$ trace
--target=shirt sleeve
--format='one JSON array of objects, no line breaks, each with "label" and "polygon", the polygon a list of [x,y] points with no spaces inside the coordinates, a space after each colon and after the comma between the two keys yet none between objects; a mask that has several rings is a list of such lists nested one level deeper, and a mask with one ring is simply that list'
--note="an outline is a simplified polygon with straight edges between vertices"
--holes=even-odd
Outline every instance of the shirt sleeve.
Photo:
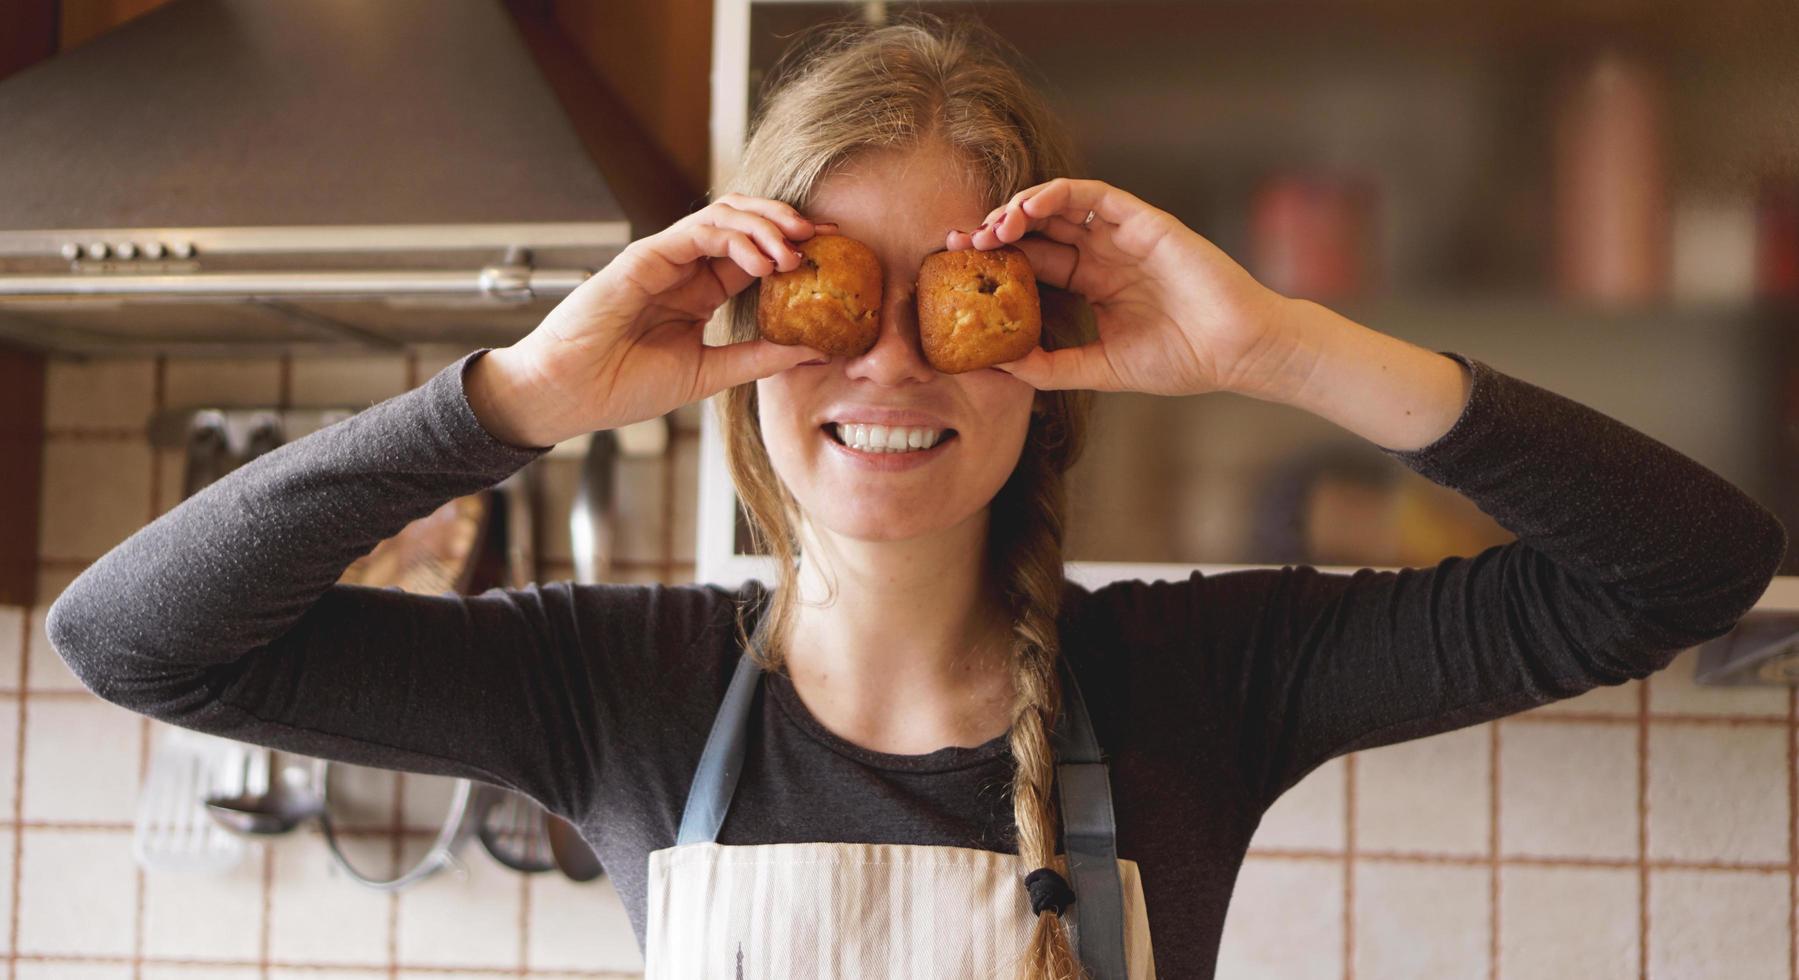
[{"label": "shirt sleeve", "polygon": [[253,459],[151,522],[88,567],[52,604],[46,621],[50,642],[84,686],[105,700],[175,725],[307,755],[385,768],[478,779],[524,792],[555,812],[570,813],[590,803],[603,744],[604,658],[656,634],[641,613],[654,605],[677,619],[692,614],[652,600],[661,589],[645,586],[537,586],[490,590],[478,596],[429,595],[336,582],[348,566],[384,539],[453,498],[486,489],[549,450],[502,443],[481,425],[465,396],[465,372],[486,348],[467,354],[420,386]]},{"label": "shirt sleeve", "polygon": [[1647,675],[1668,665],[1680,651],[1727,632],[1759,599],[1786,555],[1787,531],[1773,513],[1697,461],[1603,413],[1458,353],[1441,351],[1470,370],[1470,399],[1449,430],[1424,448],[1381,451],[1428,479],[1464,495],[1518,539],[1422,568],[1325,573],[1309,565],[1244,570],[1143,587],[1163,592],[1136,597],[1146,607],[1166,610],[1189,630],[1211,631],[1206,665],[1221,708],[1231,714],[1248,789],[1264,807],[1322,763],[1342,754],[1454,730]]}]

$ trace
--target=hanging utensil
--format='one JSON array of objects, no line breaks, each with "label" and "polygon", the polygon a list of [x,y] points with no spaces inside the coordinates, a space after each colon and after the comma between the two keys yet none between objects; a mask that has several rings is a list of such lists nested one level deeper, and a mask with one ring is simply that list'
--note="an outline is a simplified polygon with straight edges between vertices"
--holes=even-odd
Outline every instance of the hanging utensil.
[{"label": "hanging utensil", "polygon": [[330,813],[329,798],[331,761],[314,758],[312,783],[321,805],[318,817],[325,842],[336,864],[355,881],[370,888],[388,891],[398,890],[430,876],[447,867],[457,867],[460,876],[466,876],[466,870],[455,855],[476,831],[479,813],[477,804],[477,784],[467,779],[456,779],[453,784],[453,796],[448,813],[425,856],[410,869],[392,878],[382,879],[363,873],[345,855],[339,842]]},{"label": "hanging utensil", "polygon": [[619,440],[612,430],[599,430],[590,434],[570,515],[571,548],[577,583],[594,584],[608,578],[615,549],[616,470],[619,453]]},{"label": "hanging utensil", "polygon": [[527,465],[499,483],[495,489],[503,496],[504,527],[505,586],[523,588],[539,579],[534,514],[537,504],[537,482],[535,465]]},{"label": "hanging utensil", "polygon": [[242,455],[237,461],[237,465],[242,465],[282,445],[285,441],[281,417],[276,411],[258,412],[251,420]]},{"label": "hanging utensil", "polygon": [[[476,577],[476,567],[496,524],[497,501],[491,489],[450,500],[430,514],[412,522],[350,565],[340,577],[338,583],[376,587],[394,587],[420,593],[466,592]],[[330,805],[331,761],[314,758],[310,792],[320,801],[319,825],[335,863],[357,883],[379,890],[398,890],[448,867],[462,868],[455,855],[478,828],[475,783],[467,779],[454,779],[450,808],[427,854],[410,869],[392,878],[379,878],[358,869],[344,852],[336,836]]]},{"label": "hanging utensil", "polygon": [[166,726],[151,757],[148,774],[137,799],[131,848],[134,859],[148,871],[224,872],[238,865],[247,851],[246,841],[210,820],[201,799],[216,793],[242,794],[245,744],[175,726]]},{"label": "hanging utensil", "polygon": [[323,812],[324,802],[313,789],[307,770],[303,766],[294,765],[281,768],[278,779],[271,785],[270,775],[274,765],[274,750],[265,749],[250,754],[244,793],[233,795],[208,797],[205,802],[212,818],[222,826],[239,834],[272,835],[287,833],[306,820],[319,816]]},{"label": "hanging utensil", "polygon": [[526,873],[540,873],[557,869],[546,828],[547,813],[531,799],[511,790],[486,785],[482,791],[487,798],[479,822],[478,836],[487,852],[505,866]]},{"label": "hanging utensil", "polygon": [[590,881],[603,874],[603,868],[595,853],[572,823],[554,814],[546,814],[548,820],[547,829],[550,847],[557,866],[567,877],[578,882]]},{"label": "hanging utensil", "polygon": [[185,444],[184,459],[183,499],[190,497],[221,477],[230,466],[229,455],[229,438],[224,415],[217,410],[203,410],[193,414],[189,421]]}]

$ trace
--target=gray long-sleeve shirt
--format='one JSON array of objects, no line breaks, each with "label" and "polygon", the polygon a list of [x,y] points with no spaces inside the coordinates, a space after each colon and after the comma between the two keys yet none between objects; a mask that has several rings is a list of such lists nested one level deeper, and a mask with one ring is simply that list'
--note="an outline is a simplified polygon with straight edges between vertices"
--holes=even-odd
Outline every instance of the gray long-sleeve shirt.
[{"label": "gray long-sleeve shirt", "polygon": [[[1683,649],[1726,632],[1763,592],[1786,551],[1787,531],[1770,512],[1701,464],[1602,413],[1451,351],[1472,373],[1471,399],[1451,429],[1429,447],[1389,454],[1425,477],[1464,494],[1519,539],[1426,568],[1330,575],[1304,565],[1067,589],[1061,636],[1112,764],[1120,856],[1139,862],[1159,972],[1168,977],[1212,977],[1232,884],[1265,808],[1314,768],[1341,754],[1461,728],[1655,672]],[[99,697],[169,723],[294,752],[370,766],[479,779],[523,792],[577,824],[612,876],[642,943],[648,853],[672,845],[689,781],[738,654],[733,603],[758,596],[761,586],[544,584],[459,598],[335,584],[352,560],[449,499],[493,485],[545,451],[504,445],[483,428],[465,398],[464,373],[477,350],[413,389],[249,462],[124,540],[80,575],[49,609],[49,639],[77,676]],[[874,752],[839,738],[810,715],[786,678],[770,674],[756,705],[744,772],[719,840],[726,844],[809,841],[900,842],[1012,850],[1006,738],[912,756]]]}]

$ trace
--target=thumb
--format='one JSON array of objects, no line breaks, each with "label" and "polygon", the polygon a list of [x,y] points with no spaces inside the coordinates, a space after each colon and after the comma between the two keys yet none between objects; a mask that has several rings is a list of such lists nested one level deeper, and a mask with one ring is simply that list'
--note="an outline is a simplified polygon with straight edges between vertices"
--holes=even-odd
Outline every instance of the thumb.
[{"label": "thumb", "polygon": [[727,388],[773,375],[802,363],[828,357],[825,353],[800,345],[780,345],[763,338],[759,338],[718,346],[703,347],[696,384],[697,390],[691,400],[703,399]]},{"label": "thumb", "polygon": [[998,369],[1010,374],[1041,390],[1076,389],[1117,390],[1121,387],[1106,357],[1102,342],[1096,341],[1076,347],[1050,350],[1035,348],[1018,360],[993,365]]}]

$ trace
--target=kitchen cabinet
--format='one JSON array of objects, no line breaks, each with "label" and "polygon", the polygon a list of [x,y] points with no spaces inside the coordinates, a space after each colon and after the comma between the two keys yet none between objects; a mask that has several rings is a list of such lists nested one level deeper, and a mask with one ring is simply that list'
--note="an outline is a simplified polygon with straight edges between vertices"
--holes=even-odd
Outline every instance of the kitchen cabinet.
[{"label": "kitchen cabinet", "polygon": [[[1318,224],[1282,243],[1270,230],[1294,186],[1359,186],[1366,209],[1344,248],[1364,269],[1350,289],[1311,297],[1370,327],[1436,350],[1456,350],[1608,413],[1703,462],[1799,527],[1799,472],[1788,413],[1799,385],[1799,288],[1773,262],[1790,252],[1799,155],[1786,114],[1799,92],[1799,22],[1768,0],[1732,0],[1705,9],[1642,4],[1571,7],[1543,1],[1436,5],[1410,0],[1261,4],[1137,2],[857,3],[719,0],[713,20],[712,187],[725,187],[736,166],[763,76],[800,30],[837,17],[893,18],[913,8],[982,18],[1019,49],[1079,143],[1086,171],[1168,210],[1273,286],[1284,274],[1274,260],[1319,248]],[[1071,477],[1070,575],[1089,584],[1304,561],[1331,570],[1428,564],[1512,538],[1464,499],[1415,475],[1350,434],[1297,410],[1224,393],[1183,399],[1109,393],[1098,398],[1091,446]],[[765,557],[748,553],[713,419],[703,431],[697,577],[724,585],[773,573]],[[1778,577],[1761,607],[1799,607],[1799,577]]]}]

